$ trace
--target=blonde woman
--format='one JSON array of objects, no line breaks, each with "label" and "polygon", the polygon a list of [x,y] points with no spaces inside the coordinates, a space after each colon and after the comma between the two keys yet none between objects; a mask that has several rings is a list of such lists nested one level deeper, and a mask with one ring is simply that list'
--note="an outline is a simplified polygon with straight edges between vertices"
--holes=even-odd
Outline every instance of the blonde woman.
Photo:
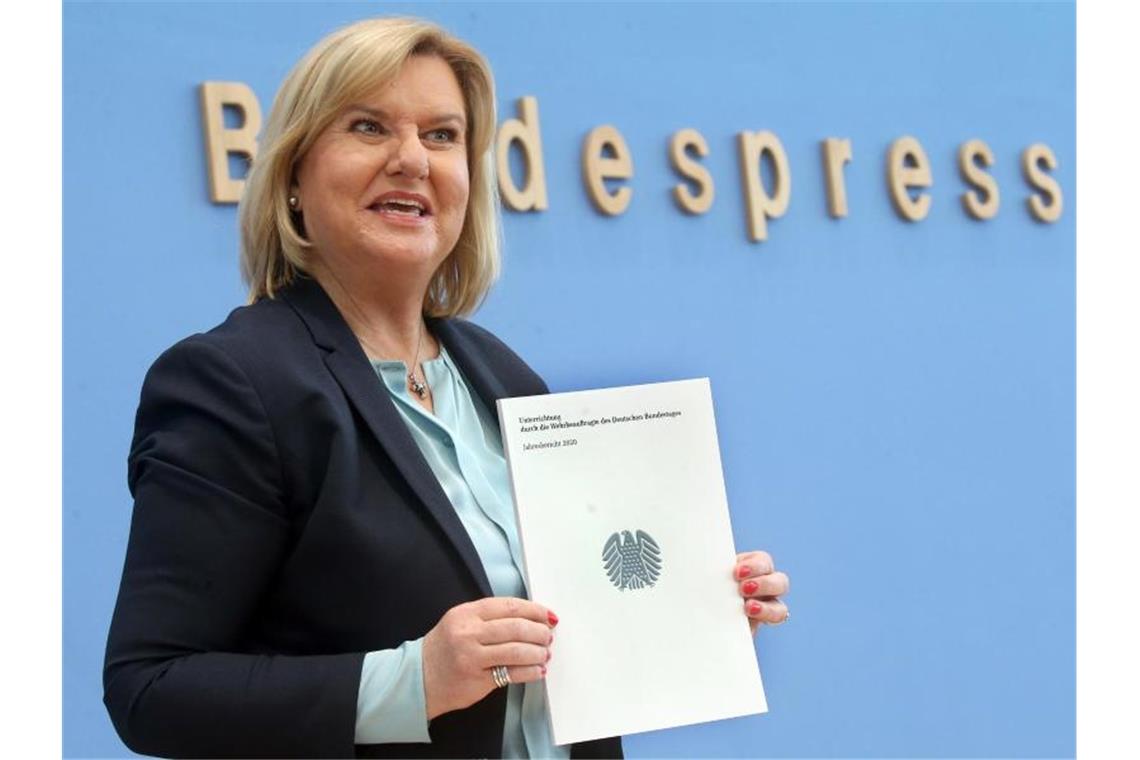
[{"label": "blonde woman", "polygon": [[[493,81],[486,63],[474,49],[427,22],[383,18],[355,24],[324,39],[290,72],[275,101],[241,207],[242,265],[251,300],[211,331],[182,340],[156,360],[144,382],[129,461],[129,483],[136,505],[104,672],[106,706],[121,737],[136,752],[169,756],[618,757],[619,738],[555,747],[547,728],[542,680],[555,649],[557,612],[526,598],[510,493],[494,412],[497,398],[548,392],[544,381],[495,336],[461,318],[477,306],[496,277],[498,226],[490,152],[495,125]],[[787,580],[762,552],[736,559],[744,609],[754,623],[784,621]]]}]

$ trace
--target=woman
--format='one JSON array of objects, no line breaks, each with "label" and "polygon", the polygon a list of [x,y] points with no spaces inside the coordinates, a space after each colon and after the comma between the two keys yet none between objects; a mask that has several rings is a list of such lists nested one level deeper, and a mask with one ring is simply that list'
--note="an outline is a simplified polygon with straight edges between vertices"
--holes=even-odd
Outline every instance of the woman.
[{"label": "woman", "polygon": [[[516,530],[494,412],[496,398],[548,392],[545,383],[497,338],[458,317],[476,308],[497,272],[497,222],[490,149],[495,124],[493,83],[479,53],[432,25],[414,20],[383,19],[357,23],[321,41],[290,73],[276,98],[240,211],[243,272],[251,287],[251,305],[235,310],[222,325],[174,345],[153,364],[144,383],[129,461],[129,483],[136,502],[123,577],[109,638],[104,678],[106,706],[123,741],[142,754],[209,756],[620,756],[618,738],[556,748],[548,731],[541,687],[558,621],[556,612],[528,599],[508,536]],[[739,556],[734,572],[752,625],[784,621],[787,580],[762,552]]]}]

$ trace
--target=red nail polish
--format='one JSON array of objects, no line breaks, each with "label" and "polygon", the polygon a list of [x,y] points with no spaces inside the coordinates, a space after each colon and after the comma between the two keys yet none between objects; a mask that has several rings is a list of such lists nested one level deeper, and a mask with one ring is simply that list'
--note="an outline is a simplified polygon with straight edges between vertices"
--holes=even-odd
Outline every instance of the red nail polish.
[{"label": "red nail polish", "polygon": [[757,615],[761,610],[761,605],[757,602],[750,602],[748,606],[750,616],[751,615]]},{"label": "red nail polish", "polygon": [[754,594],[758,589],[758,583],[754,581],[748,581],[743,584],[742,589],[745,594]]},{"label": "red nail polish", "polygon": [[546,662],[549,662],[551,658],[552,654],[550,650],[548,649],[546,656]]},{"label": "red nail polish", "polygon": [[746,578],[750,573],[750,569],[746,566],[740,566],[737,570],[737,577],[740,579]]},{"label": "red nail polish", "polygon": [[541,673],[544,678],[547,673],[547,669],[545,665],[541,665],[540,668]]},{"label": "red nail polish", "polygon": [[558,616],[552,611],[548,611],[548,621],[551,626],[556,626],[559,621]]}]

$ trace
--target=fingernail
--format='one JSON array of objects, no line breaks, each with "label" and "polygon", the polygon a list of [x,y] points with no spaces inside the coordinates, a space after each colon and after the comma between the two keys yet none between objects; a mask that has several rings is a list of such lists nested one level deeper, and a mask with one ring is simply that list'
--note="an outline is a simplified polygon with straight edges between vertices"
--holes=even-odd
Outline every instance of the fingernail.
[{"label": "fingernail", "polygon": [[548,621],[551,626],[556,626],[559,621],[558,616],[552,611],[548,611]]},{"label": "fingernail", "polygon": [[757,615],[761,611],[761,607],[760,603],[754,601],[749,603],[748,607],[748,611],[750,615]]},{"label": "fingernail", "polygon": [[552,654],[550,650],[548,648],[546,655],[546,662],[549,662],[551,658]]},{"label": "fingernail", "polygon": [[742,589],[745,594],[754,594],[758,589],[758,583],[754,581],[748,581],[743,584]]},{"label": "fingernail", "polygon": [[750,573],[750,569],[746,566],[741,566],[737,568],[737,577],[741,579],[746,578]]},{"label": "fingernail", "polygon": [[540,665],[541,676],[545,677],[547,673],[547,669],[545,665]]}]

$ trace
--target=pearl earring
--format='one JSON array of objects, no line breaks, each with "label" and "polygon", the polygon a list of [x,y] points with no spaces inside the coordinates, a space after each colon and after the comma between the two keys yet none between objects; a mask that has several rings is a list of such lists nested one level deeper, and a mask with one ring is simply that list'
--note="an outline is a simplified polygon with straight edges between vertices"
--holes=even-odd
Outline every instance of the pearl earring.
[{"label": "pearl earring", "polygon": [[287,200],[289,208],[293,211],[297,211],[299,208],[299,198],[294,195],[290,195]]}]

